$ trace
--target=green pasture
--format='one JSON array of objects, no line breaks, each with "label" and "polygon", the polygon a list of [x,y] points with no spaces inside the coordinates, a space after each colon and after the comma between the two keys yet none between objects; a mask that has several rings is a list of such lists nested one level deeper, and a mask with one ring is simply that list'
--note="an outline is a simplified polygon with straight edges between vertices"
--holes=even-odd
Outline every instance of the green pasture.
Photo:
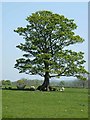
[{"label": "green pasture", "polygon": [[32,91],[28,91],[4,90],[2,92],[2,117],[5,118],[87,118],[88,116],[88,91],[87,89],[71,88],[66,88],[64,92],[57,91],[55,92],[50,92]]},{"label": "green pasture", "polygon": [[0,90],[0,120],[1,120],[2,116],[2,90]]}]

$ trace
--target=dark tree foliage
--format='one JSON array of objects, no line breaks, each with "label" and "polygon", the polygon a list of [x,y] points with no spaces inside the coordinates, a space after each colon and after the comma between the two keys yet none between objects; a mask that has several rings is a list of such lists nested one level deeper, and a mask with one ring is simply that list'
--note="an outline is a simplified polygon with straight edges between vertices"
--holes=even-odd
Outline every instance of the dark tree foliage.
[{"label": "dark tree foliage", "polygon": [[22,58],[16,60],[15,68],[17,68],[18,69],[20,73],[24,73],[32,75],[38,74],[43,77],[44,77],[44,81],[42,85],[39,87],[42,91],[44,89],[48,90],[49,86],[49,79],[52,77],[69,76],[73,76],[83,80],[87,80],[86,79],[83,75],[89,73],[85,70],[84,66],[85,60],[83,59],[84,57],[84,53],[82,52],[77,52],[70,50],[66,49],[68,45],[73,45],[77,43],[81,43],[85,40],[78,35],[75,35],[74,31],[77,27],[73,19],[69,19],[63,16],[64,15],[55,14],[50,11],[38,11],[27,17],[28,25],[27,23],[26,27],[19,27],[15,30],[14,31],[18,33],[21,37],[22,35],[25,42],[23,43],[19,43],[21,44],[16,47],[23,51],[26,52],[24,53]]}]

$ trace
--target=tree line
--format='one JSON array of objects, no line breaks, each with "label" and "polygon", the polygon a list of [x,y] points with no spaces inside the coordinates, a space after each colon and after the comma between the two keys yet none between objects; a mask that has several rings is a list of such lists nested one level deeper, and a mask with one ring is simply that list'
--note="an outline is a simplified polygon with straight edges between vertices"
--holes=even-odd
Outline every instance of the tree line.
[{"label": "tree line", "polygon": [[[1,82],[1,86],[2,88],[17,87],[18,83],[22,85],[22,84],[27,86],[29,88],[30,86],[34,86],[37,87],[43,83],[43,80],[29,80],[24,78],[19,80],[18,80],[14,82],[13,82],[9,80],[4,80],[0,81]],[[57,81],[50,81],[50,86],[55,87],[55,86],[58,87],[63,87],[61,86],[67,87],[82,88],[88,88],[88,81],[84,81],[76,79],[75,80],[71,80],[65,81],[67,80]]]}]

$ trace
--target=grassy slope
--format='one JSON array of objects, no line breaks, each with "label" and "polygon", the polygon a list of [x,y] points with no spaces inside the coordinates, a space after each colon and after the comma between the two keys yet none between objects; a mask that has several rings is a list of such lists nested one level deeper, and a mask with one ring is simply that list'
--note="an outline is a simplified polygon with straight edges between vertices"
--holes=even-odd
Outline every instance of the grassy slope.
[{"label": "grassy slope", "polygon": [[79,117],[84,118],[88,117],[88,99],[87,90],[85,89],[78,89],[72,88],[68,88],[64,91],[66,92],[41,92],[37,91],[33,92],[27,91],[8,91],[4,90],[3,93],[3,118],[81,118]]},{"label": "grassy slope", "polygon": [[2,90],[0,90],[0,120],[2,117]]}]

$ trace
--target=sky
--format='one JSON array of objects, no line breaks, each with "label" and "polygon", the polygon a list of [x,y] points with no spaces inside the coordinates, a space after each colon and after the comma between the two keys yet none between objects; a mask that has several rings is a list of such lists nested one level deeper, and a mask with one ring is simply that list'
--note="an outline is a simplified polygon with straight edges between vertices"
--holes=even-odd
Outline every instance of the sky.
[{"label": "sky", "polygon": [[0,27],[1,25],[0,30],[0,34],[1,32],[0,37],[0,80],[2,77],[2,5],[0,3],[0,9],[1,13],[0,11],[0,17],[1,18],[0,21],[1,19]]},{"label": "sky", "polygon": [[[78,27],[76,31],[75,29],[75,33],[79,35],[85,39],[85,41],[84,43],[75,45],[70,48],[73,50],[78,51],[82,51],[86,54],[84,56],[86,61],[85,68],[88,69],[88,2],[49,2],[51,3],[47,2],[3,2],[2,5],[2,15],[0,14],[0,18],[2,16],[2,37],[2,64],[0,61],[0,66],[2,66],[2,71],[0,69],[0,71],[2,74],[2,76],[0,76],[0,79],[8,79],[12,81],[14,81],[22,78],[37,79],[43,79],[39,76],[31,76],[23,74],[18,73],[18,70],[14,68],[15,61],[23,55],[22,51],[21,51],[15,47],[22,42],[23,42],[23,39],[16,33],[13,31],[18,27],[25,27],[25,25],[27,25],[26,17],[39,10],[49,10],[55,13],[61,14],[70,19],[74,19]],[[1,9],[1,5],[0,3],[0,7]],[[65,78],[60,78],[63,79]]]}]

